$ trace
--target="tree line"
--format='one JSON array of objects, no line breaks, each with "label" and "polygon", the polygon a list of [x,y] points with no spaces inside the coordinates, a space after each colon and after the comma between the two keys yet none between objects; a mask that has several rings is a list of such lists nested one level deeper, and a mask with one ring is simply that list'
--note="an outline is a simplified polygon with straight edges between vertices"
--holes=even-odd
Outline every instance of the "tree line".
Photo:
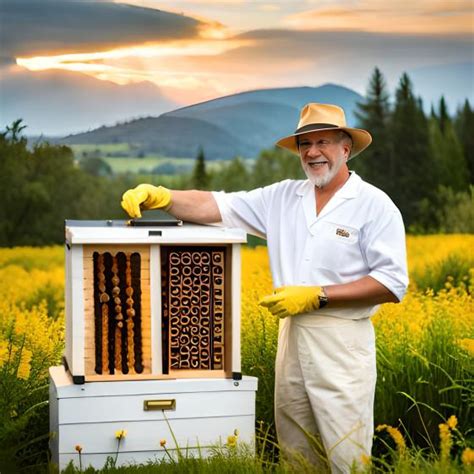
[{"label": "tree line", "polygon": [[[146,175],[102,176],[75,161],[72,150],[66,146],[53,145],[43,142],[30,146],[23,134],[24,124],[18,119],[0,135],[0,246],[31,245],[45,245],[64,242],[64,219],[127,219],[120,207],[121,193],[141,182],[164,185],[174,189],[209,189],[230,191],[247,190],[289,178],[305,179],[298,158],[285,150],[277,148],[263,150],[254,161],[236,157],[218,170],[209,171],[206,166],[205,149],[199,151],[192,173],[169,176]],[[468,100],[450,117],[444,98],[426,115],[420,98],[416,97],[409,77],[404,73],[391,101],[383,75],[377,67],[371,76],[365,98],[357,107],[357,126],[369,130],[373,137],[372,145],[348,165],[365,179],[388,193],[401,210],[408,230],[415,233],[448,232],[474,232],[474,113]]]},{"label": "tree line", "polygon": [[[401,210],[407,228],[414,233],[453,232],[474,232],[474,113],[467,99],[451,118],[444,97],[440,97],[438,106],[433,106],[429,115],[425,114],[421,99],[415,96],[412,84],[407,74],[402,75],[395,93],[395,99],[391,101],[383,74],[376,67],[370,80],[364,101],[357,104],[356,115],[358,122],[355,126],[369,130],[373,138],[373,144],[358,157],[349,163],[349,168],[354,170],[367,181],[384,190]],[[198,156],[191,181],[192,186],[201,189],[223,189],[228,190],[247,189],[272,183],[281,179],[302,177],[299,160],[289,153],[278,149],[262,151],[251,170],[246,168],[242,159],[237,157],[220,173],[207,173],[202,149]]]}]

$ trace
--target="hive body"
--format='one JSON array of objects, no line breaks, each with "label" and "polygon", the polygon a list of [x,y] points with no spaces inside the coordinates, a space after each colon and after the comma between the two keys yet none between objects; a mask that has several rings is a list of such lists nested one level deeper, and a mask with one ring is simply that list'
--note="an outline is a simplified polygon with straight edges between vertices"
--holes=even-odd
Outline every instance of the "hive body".
[{"label": "hive body", "polygon": [[237,428],[243,440],[253,443],[256,378],[241,376],[240,359],[240,244],[246,240],[242,230],[199,225],[131,227],[124,221],[66,221],[66,285],[66,347],[63,367],[50,368],[50,430],[56,434],[51,443],[53,461],[64,467],[69,460],[79,461],[74,445],[83,446],[83,458],[96,467],[102,467],[115,448],[114,430],[127,429],[129,433],[122,446],[118,463],[141,462],[165,454],[158,440],[170,437],[166,416],[184,448],[192,438],[201,446],[225,440]]}]

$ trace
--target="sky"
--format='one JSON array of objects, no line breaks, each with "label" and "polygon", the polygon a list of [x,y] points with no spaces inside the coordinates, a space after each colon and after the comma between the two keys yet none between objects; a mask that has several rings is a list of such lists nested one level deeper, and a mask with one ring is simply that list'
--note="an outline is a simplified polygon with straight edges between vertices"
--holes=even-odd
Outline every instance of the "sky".
[{"label": "sky", "polygon": [[[86,106],[97,120],[123,119],[128,116],[150,114],[246,90],[277,87],[318,86],[329,82],[342,85],[364,94],[374,66],[380,67],[392,94],[402,73],[407,71],[414,80],[416,91],[428,104],[445,95],[452,110],[467,97],[473,102],[474,94],[473,62],[474,2],[470,0],[315,0],[168,0],[91,1],[85,0],[0,0],[0,73],[0,96],[3,110],[0,125],[23,110],[37,121],[48,96],[53,107],[60,107],[53,94],[62,89],[74,109],[78,98],[90,91],[92,97],[110,96],[110,119],[93,108],[99,98]],[[64,133],[66,128],[81,127],[63,120],[61,125],[48,125],[55,117],[43,114],[43,125],[33,124],[33,130],[49,133]],[[130,96],[139,90],[142,102],[123,103],[123,111],[116,108],[123,102],[112,99],[117,96]],[[76,114],[87,123],[87,109]]]}]

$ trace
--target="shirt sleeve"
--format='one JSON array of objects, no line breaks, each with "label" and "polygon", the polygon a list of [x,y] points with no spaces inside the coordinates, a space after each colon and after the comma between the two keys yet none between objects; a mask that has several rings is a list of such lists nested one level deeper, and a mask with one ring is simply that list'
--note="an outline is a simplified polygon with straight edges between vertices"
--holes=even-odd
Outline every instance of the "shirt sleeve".
[{"label": "shirt sleeve", "polygon": [[364,239],[363,244],[363,250],[370,270],[369,275],[387,288],[401,301],[407,289],[408,283],[407,261],[406,254],[405,231],[403,221],[400,212],[396,209],[391,209],[386,211],[375,221],[371,222],[370,229]]},{"label": "shirt sleeve", "polygon": [[212,192],[218,206],[224,226],[242,228],[248,233],[262,238],[266,238],[267,230],[267,201],[265,188],[260,188],[247,192],[243,191],[230,193],[220,192]]}]

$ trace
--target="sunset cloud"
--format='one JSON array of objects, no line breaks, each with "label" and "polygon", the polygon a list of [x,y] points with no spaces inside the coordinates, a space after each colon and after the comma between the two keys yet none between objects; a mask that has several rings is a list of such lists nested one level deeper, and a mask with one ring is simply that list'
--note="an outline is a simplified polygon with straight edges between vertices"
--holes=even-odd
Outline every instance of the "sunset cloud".
[{"label": "sunset cloud", "polygon": [[141,8],[124,4],[117,4],[105,2],[50,0],[3,0],[0,4],[0,14],[2,21],[0,32],[0,42],[3,56],[14,57],[67,54],[109,50],[132,44],[137,45],[152,41],[167,41],[196,38],[203,36],[209,30],[219,29],[219,22],[204,23],[192,18],[163,11]]},{"label": "sunset cloud", "polygon": [[474,17],[474,8],[471,0],[419,0],[415,2],[411,0],[401,0],[383,3],[378,0],[358,0],[351,2],[341,0],[330,2],[318,2],[318,7],[292,14],[284,18],[281,22],[287,27],[302,30],[337,30],[392,33],[403,34],[457,35],[473,33]]}]

